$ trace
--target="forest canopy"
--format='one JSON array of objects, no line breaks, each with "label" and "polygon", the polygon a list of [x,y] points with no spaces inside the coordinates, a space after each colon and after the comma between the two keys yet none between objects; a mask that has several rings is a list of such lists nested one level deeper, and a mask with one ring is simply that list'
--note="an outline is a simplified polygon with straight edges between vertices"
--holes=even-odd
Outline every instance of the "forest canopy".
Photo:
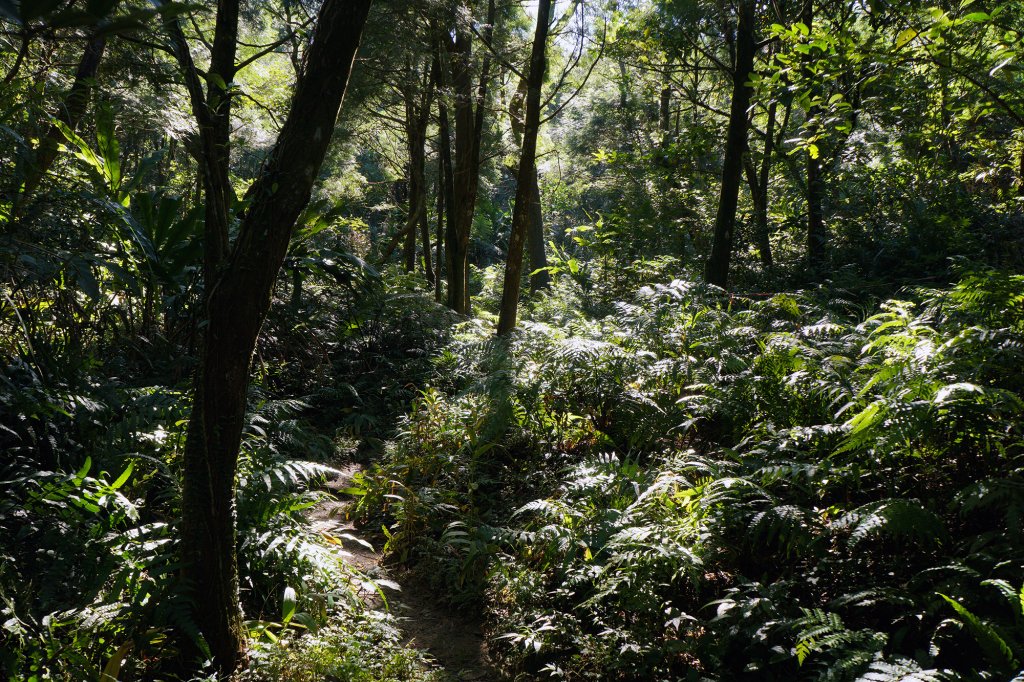
[{"label": "forest canopy", "polygon": [[254,0],[0,0],[0,673],[11,680],[1019,680],[1024,679],[1024,6],[1022,1],[750,0]]}]

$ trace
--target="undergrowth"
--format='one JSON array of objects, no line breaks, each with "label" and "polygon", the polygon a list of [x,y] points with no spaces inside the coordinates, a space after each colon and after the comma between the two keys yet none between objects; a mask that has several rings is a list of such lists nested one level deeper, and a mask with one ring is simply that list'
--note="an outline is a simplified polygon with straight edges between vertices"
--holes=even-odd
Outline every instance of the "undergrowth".
[{"label": "undergrowth", "polygon": [[509,679],[714,679],[943,680],[1010,679],[1021,669],[1024,646],[1024,444],[1020,427],[1024,410],[1024,277],[979,270],[947,290],[915,289],[863,312],[840,292],[823,289],[751,299],[683,281],[645,287],[601,318],[572,311],[572,283],[563,279],[510,341],[495,341],[488,321],[464,322],[448,347],[435,356],[436,380],[417,400],[382,462],[357,481],[364,517],[384,516],[392,558],[414,563],[456,600],[482,604],[488,616],[491,656]]},{"label": "undergrowth", "polygon": [[[203,666],[181,658],[184,638],[204,647],[178,579],[181,464],[190,397],[186,389],[158,382],[168,376],[136,375],[130,381],[105,376],[120,359],[113,352],[108,367],[97,348],[83,347],[66,368],[35,365],[31,352],[0,365],[0,513],[0,678],[17,680],[177,679],[178,672]],[[254,653],[248,679],[278,679],[286,668],[291,679],[430,679],[424,658],[401,645],[393,617],[367,608],[359,594],[374,583],[342,560],[349,538],[328,536],[312,528],[305,515],[324,497],[322,482],[338,473],[334,466],[352,457],[353,444],[370,435],[389,433],[388,412],[398,410],[411,386],[400,374],[430,365],[422,349],[441,339],[447,315],[427,296],[400,282],[386,286],[362,263],[345,298],[312,280],[294,309],[281,306],[260,349],[240,457],[236,505],[241,598]],[[414,324],[430,342],[402,336]],[[299,324],[306,305],[320,317]]]}]

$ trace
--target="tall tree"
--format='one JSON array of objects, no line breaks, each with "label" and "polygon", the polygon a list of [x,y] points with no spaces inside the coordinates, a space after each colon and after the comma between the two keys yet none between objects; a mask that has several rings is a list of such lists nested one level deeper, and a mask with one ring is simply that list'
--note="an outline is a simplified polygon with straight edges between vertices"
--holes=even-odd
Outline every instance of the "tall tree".
[{"label": "tall tree", "polygon": [[[535,159],[530,172],[530,202],[529,221],[526,233],[526,246],[531,270],[530,279],[531,290],[536,291],[550,286],[550,277],[548,272],[545,248],[543,215],[540,196],[538,172]],[[523,143],[524,123],[523,109],[528,90],[527,78],[520,78],[517,90],[512,99],[509,106],[510,125],[517,144],[521,148]]]},{"label": "tall tree", "polygon": [[712,249],[705,268],[705,278],[709,283],[723,287],[727,286],[739,192],[743,170],[744,156],[747,152],[748,112],[752,91],[749,84],[756,50],[754,31],[754,0],[740,0],[738,7],[738,20],[736,32],[736,58],[733,71],[733,88],[719,202],[715,225]]},{"label": "tall tree", "polygon": [[[441,245],[443,241],[444,269],[448,283],[447,304],[454,309],[452,294],[455,267],[454,246],[457,238],[454,215],[455,196],[454,171],[452,153],[451,127],[447,100],[442,96],[438,96],[438,145],[440,169],[438,183],[439,204],[438,213],[438,245],[439,253],[437,267],[438,274],[442,271],[441,258]],[[441,60],[446,53],[445,48],[439,43],[437,58],[438,87],[442,90],[446,84],[444,80],[446,71],[442,66]],[[440,301],[440,287],[438,283],[436,293]]]},{"label": "tall tree", "polygon": [[[822,203],[823,195],[822,173],[819,147],[813,144],[808,146],[806,154],[806,163],[807,237],[807,256],[810,267],[815,270],[820,269],[824,264],[827,239]],[[805,0],[800,20],[806,27],[809,33],[813,33],[814,11],[814,0]],[[813,103],[807,115],[812,137],[819,125],[818,118],[821,109]],[[803,62],[804,73],[809,82],[814,82],[814,76],[810,73],[814,57],[809,49],[804,55]],[[810,101],[814,102],[818,88],[813,88]]]},{"label": "tall tree", "polygon": [[527,83],[524,124],[515,200],[497,332],[500,337],[509,334],[516,326],[520,287],[524,243],[530,220],[530,206],[535,188],[536,168],[536,152],[540,121],[541,90],[545,74],[546,48],[551,6],[551,0],[539,0],[537,10],[537,22],[532,46]]},{"label": "tall tree", "polygon": [[433,282],[434,278],[427,215],[427,191],[425,169],[427,131],[435,85],[435,78],[430,68],[414,68],[410,62],[402,89],[405,106],[405,116],[407,147],[409,157],[408,168],[408,191],[409,213],[407,225],[411,227],[406,234],[405,257],[406,270],[414,270],[416,247],[416,227],[420,228],[424,258],[424,271],[428,280]]},{"label": "tall tree", "polygon": [[187,434],[184,459],[182,537],[183,578],[192,591],[195,618],[221,672],[232,672],[242,660],[245,644],[239,600],[235,537],[235,483],[252,353],[269,307],[272,287],[284,259],[296,219],[307,203],[337,120],[371,0],[326,0],[320,9],[313,39],[287,115],[276,143],[246,195],[246,206],[234,243],[228,243],[228,189],[217,184],[226,178],[230,155],[228,131],[220,127],[230,100],[227,75],[234,74],[234,49],[238,28],[238,0],[219,0],[208,91],[204,94],[183,33],[175,20],[170,27],[202,137],[202,167],[208,193],[206,201],[217,205],[207,212],[205,331],[202,357]]},{"label": "tall tree", "polygon": [[[453,216],[452,239],[445,245],[450,257],[448,288],[448,305],[457,312],[468,315],[470,311],[470,297],[468,287],[468,253],[479,183],[480,160],[491,59],[489,51],[483,57],[479,82],[474,93],[473,84],[472,27],[467,24],[463,15],[469,15],[469,7],[463,6],[455,22],[454,37],[449,37],[447,49],[451,70],[451,82],[454,92],[454,144],[453,175],[454,183],[453,202],[450,207]],[[488,0],[487,19],[480,36],[486,49],[490,49],[496,15],[495,0]]]}]

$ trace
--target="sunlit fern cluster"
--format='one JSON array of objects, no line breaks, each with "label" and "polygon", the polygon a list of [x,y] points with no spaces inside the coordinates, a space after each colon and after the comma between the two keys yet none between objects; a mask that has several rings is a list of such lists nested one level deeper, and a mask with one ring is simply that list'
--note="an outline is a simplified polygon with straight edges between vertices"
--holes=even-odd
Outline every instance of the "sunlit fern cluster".
[{"label": "sunlit fern cluster", "polygon": [[[496,657],[507,673],[575,679],[713,679],[755,674],[761,679],[993,679],[1016,672],[1024,639],[1024,615],[982,582],[999,581],[1018,596],[1024,581],[1022,442],[1024,334],[1023,278],[991,271],[970,274],[950,290],[914,290],[865,314],[835,292],[815,291],[750,300],[686,281],[646,287],[607,318],[565,320],[559,327],[528,321],[509,346],[485,340],[486,324],[468,328],[442,357],[443,366],[466,368],[475,379],[423,400],[448,406],[433,418],[418,407],[416,433],[401,439],[379,475],[393,488],[417,486],[411,452],[466,453],[469,436],[476,433],[471,468],[438,468],[429,493],[448,506],[418,507],[418,529],[405,541],[460,571],[488,571],[488,593]],[[390,504],[390,526],[399,532],[410,518]],[[476,481],[481,472],[504,483],[499,492]],[[443,533],[458,523],[458,543]],[[473,420],[451,417],[475,409]]]}]

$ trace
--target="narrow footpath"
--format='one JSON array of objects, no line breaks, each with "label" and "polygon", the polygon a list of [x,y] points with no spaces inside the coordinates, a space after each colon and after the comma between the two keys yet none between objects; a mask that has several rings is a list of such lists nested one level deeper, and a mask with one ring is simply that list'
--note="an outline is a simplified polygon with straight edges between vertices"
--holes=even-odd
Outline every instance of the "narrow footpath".
[{"label": "narrow footpath", "polygon": [[[363,468],[360,464],[352,464],[341,468],[342,474],[326,485],[336,496],[325,500],[312,509],[309,517],[315,529],[329,534],[342,541],[343,560],[374,580],[381,580],[398,585],[398,590],[382,587],[387,598],[386,608],[397,618],[405,638],[403,643],[426,653],[435,660],[450,679],[468,682],[495,680],[495,674],[486,663],[486,646],[478,616],[454,612],[444,604],[439,596],[408,576],[383,566],[378,548],[366,533],[357,528],[347,513],[353,504],[351,500],[340,499],[345,495],[339,492],[351,485],[352,477]],[[369,607],[379,609],[386,607],[377,591],[367,590],[363,597]]]}]

